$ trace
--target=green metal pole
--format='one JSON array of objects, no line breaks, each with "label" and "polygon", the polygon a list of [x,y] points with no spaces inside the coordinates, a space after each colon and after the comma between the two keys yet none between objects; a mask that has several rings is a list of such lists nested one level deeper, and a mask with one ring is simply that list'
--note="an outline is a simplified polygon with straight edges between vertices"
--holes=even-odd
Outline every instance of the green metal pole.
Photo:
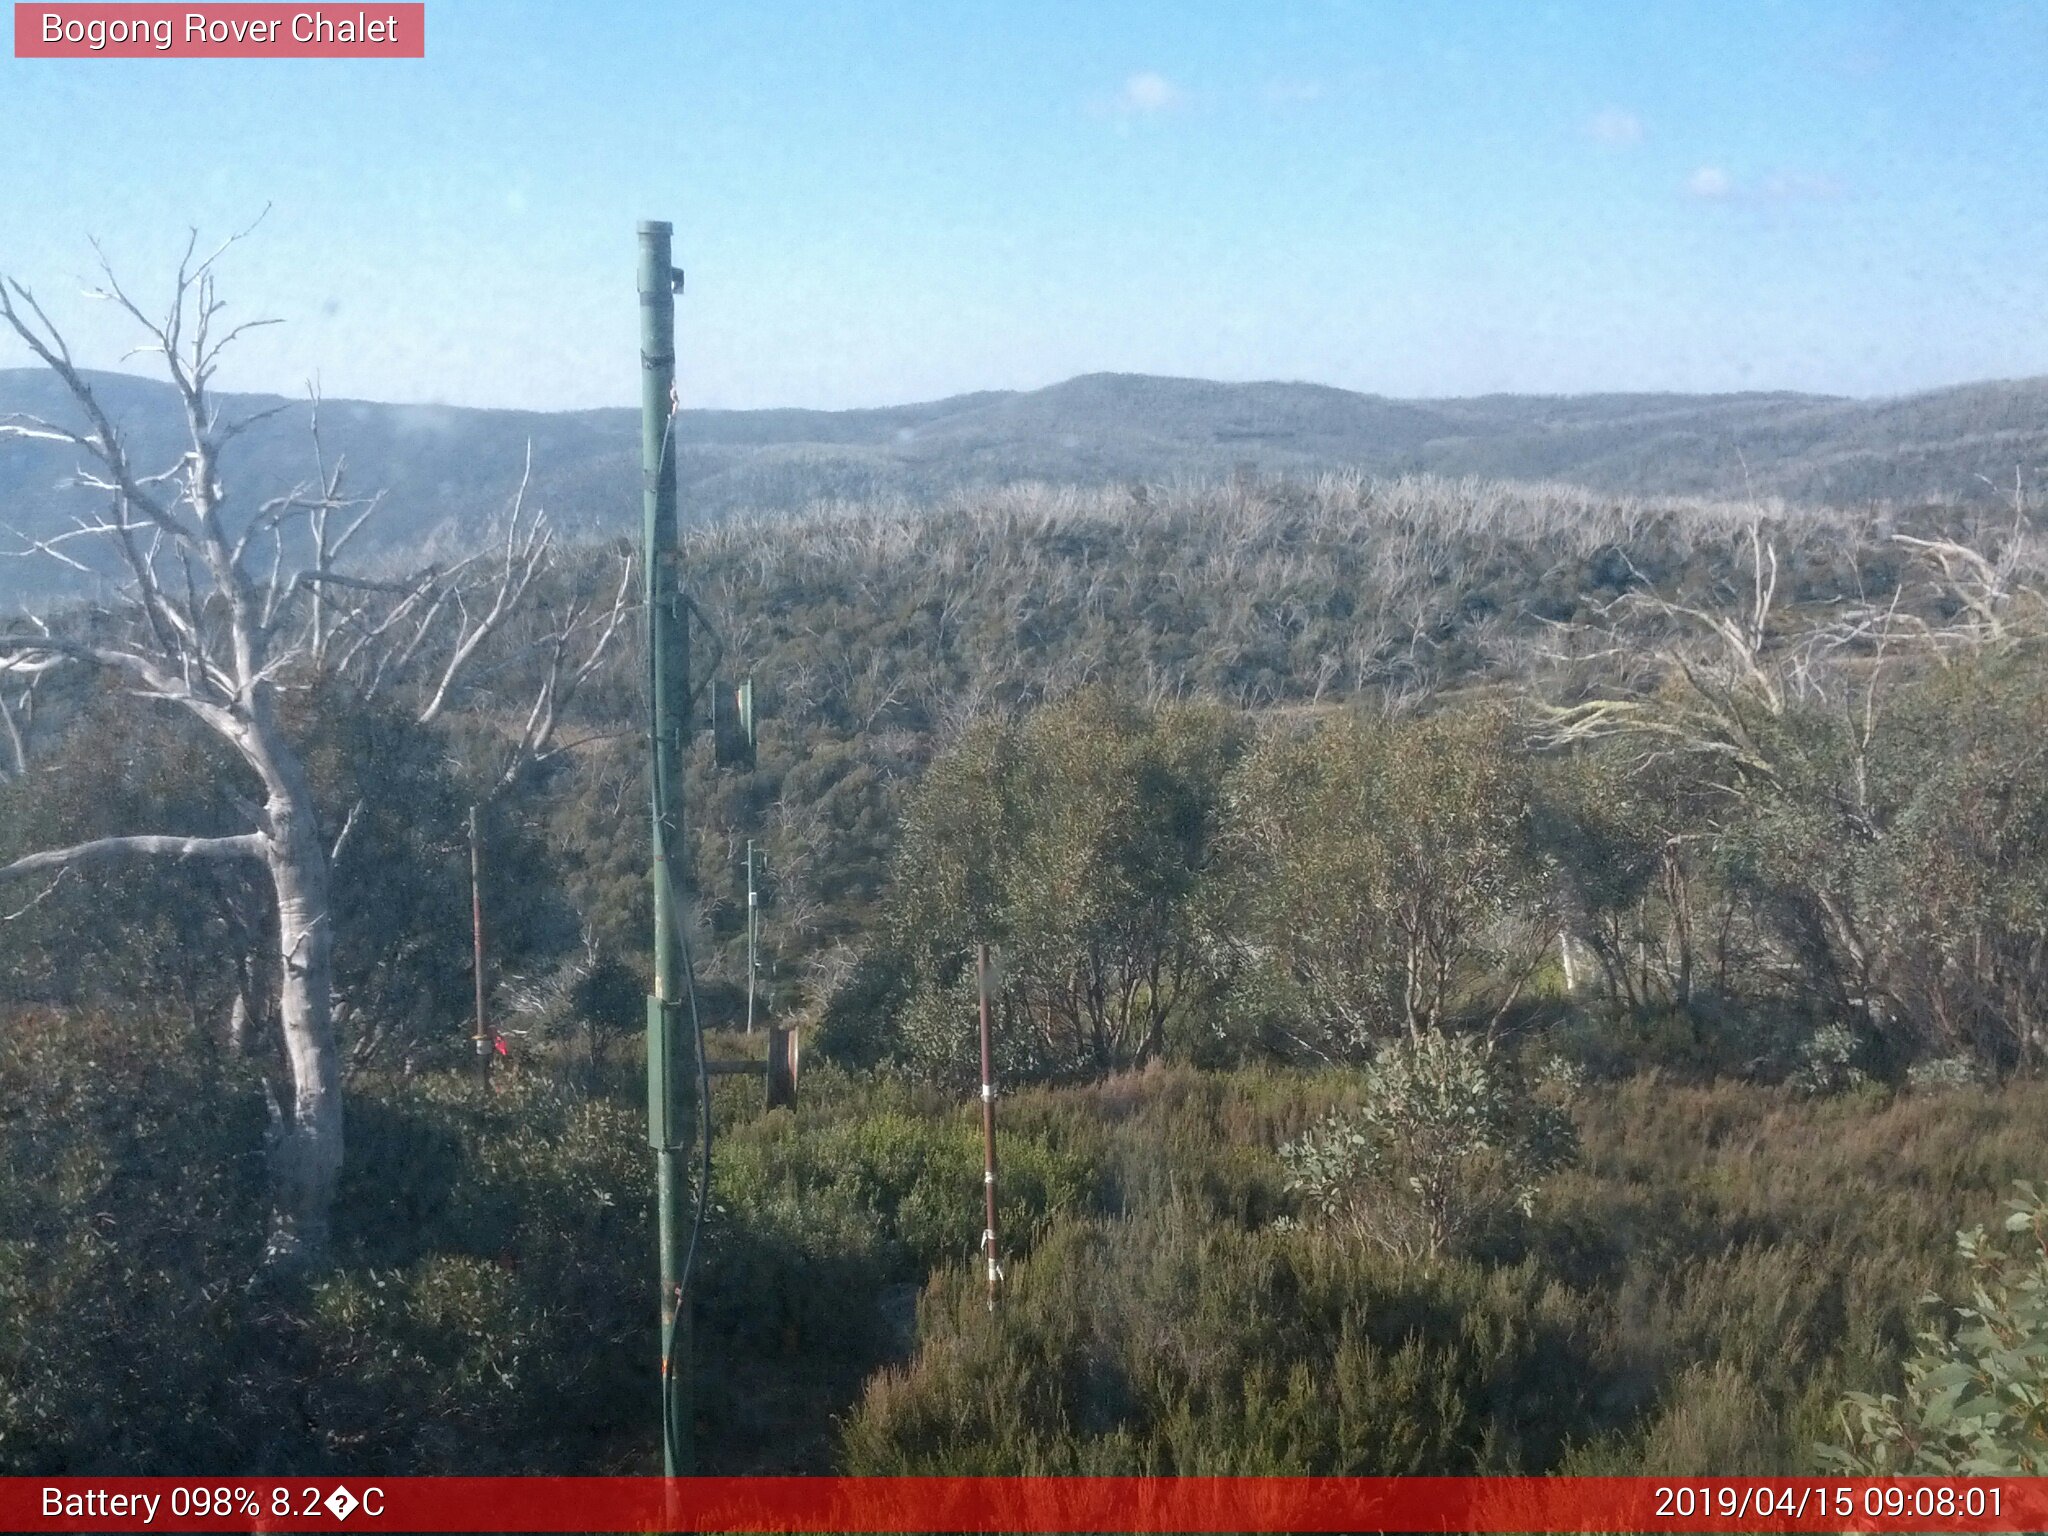
[{"label": "green metal pole", "polygon": [[757,929],[758,899],[755,885],[754,852],[754,839],[748,839],[746,843],[747,958],[748,978],[747,984],[746,1033],[751,1036],[754,1029],[757,970]]},{"label": "green metal pole", "polygon": [[686,1475],[693,1467],[690,1316],[682,1288],[683,1194],[695,1126],[682,959],[674,917],[685,892],[671,885],[671,867],[682,881],[687,857],[681,768],[690,732],[690,649],[678,528],[674,412],[674,276],[669,223],[644,221],[639,227],[638,289],[641,312],[641,341],[644,589],[651,699],[652,865],[655,988],[647,1009],[649,1142],[656,1156],[660,1290],[661,1406],[664,1475]]}]

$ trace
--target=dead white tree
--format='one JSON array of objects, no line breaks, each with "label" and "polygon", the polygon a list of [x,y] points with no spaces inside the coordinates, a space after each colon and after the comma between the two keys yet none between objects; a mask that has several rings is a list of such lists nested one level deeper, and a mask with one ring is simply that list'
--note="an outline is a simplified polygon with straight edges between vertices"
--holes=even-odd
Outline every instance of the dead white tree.
[{"label": "dead white tree", "polygon": [[[1986,551],[1951,539],[1892,536],[1919,563],[1884,600],[1787,616],[1777,608],[1778,556],[1756,523],[1747,530],[1749,588],[1722,610],[1684,604],[1647,590],[1611,604],[1608,617],[1648,619],[1647,628],[1612,627],[1589,637],[1600,647],[1577,657],[1625,674],[1595,697],[1535,709],[1531,739],[1550,750],[1613,742],[1630,750],[1636,772],[1671,758],[1719,766],[1692,779],[1743,817],[1763,810],[1793,852],[1774,879],[1804,914],[1789,948],[1810,992],[1820,986],[1879,1035],[1896,1033],[1917,1005],[1904,984],[1917,941],[1905,933],[1897,904],[1858,879],[1848,860],[1884,846],[1899,824],[1898,788],[1886,788],[1879,768],[1890,701],[1926,667],[2016,649],[2039,639],[2044,611],[2023,507],[2003,545]],[[1669,978],[1673,996],[1688,993],[1695,940],[1682,857],[1686,844],[1724,831],[1711,812],[1690,832],[1670,827],[1660,859],[1673,963]],[[1825,827],[1824,834],[1786,833],[1787,827]]]},{"label": "dead white tree", "polygon": [[16,655],[0,655],[0,747],[4,747],[4,757],[0,757],[0,783],[19,777],[28,770],[29,754],[28,741],[34,727],[39,686],[53,666],[62,662],[55,658],[38,659]]},{"label": "dead white tree", "polygon": [[[497,571],[461,567],[394,579],[344,571],[336,562],[380,504],[344,494],[344,466],[319,456],[315,402],[315,476],[278,496],[253,504],[232,495],[221,471],[224,449],[270,411],[227,421],[209,390],[223,351],[260,321],[225,325],[214,267],[239,234],[201,258],[195,233],[178,265],[167,311],[156,318],[129,297],[102,254],[95,298],[115,305],[143,331],[139,352],[159,356],[183,411],[186,443],[176,462],[150,470],[139,464],[57,326],[23,283],[0,277],[0,319],[62,383],[80,424],[17,416],[0,424],[0,436],[66,445],[81,455],[77,482],[98,498],[99,511],[64,534],[31,543],[33,552],[77,564],[69,549],[88,542],[114,552],[117,596],[64,622],[0,636],[0,663],[16,675],[66,662],[99,667],[121,678],[135,697],[180,708],[230,746],[252,775],[261,798],[244,802],[253,826],[239,835],[195,838],[163,833],[111,837],[31,854],[0,868],[0,879],[147,859],[249,861],[263,868],[274,899],[277,1006],[289,1091],[270,1094],[268,1264],[315,1264],[323,1254],[345,1146],[334,1014],[330,864],[347,838],[352,814],[331,846],[322,837],[308,770],[278,718],[279,690],[352,669],[375,684],[433,668],[420,718],[438,717],[484,641],[507,621],[533,584],[549,543],[542,522],[513,513],[506,560]],[[519,749],[529,756],[547,751],[558,711],[543,702]],[[576,614],[558,648],[549,693],[557,699],[574,636],[589,637],[588,615]],[[586,677],[619,628],[623,597],[597,632],[597,655],[575,658],[570,674]],[[430,639],[440,612],[464,615],[445,654]]]},{"label": "dead white tree", "polygon": [[[1747,531],[1751,592],[1736,611],[1709,610],[1648,593],[1631,593],[1615,604],[1647,612],[1680,637],[1652,650],[1660,669],[1675,675],[1684,686],[1666,690],[1655,678],[1648,687],[1588,699],[1566,706],[1540,707],[1536,740],[1551,749],[1616,738],[1640,742],[1651,757],[1675,752],[1723,759],[1743,773],[1770,780],[1778,773],[1760,726],[1785,714],[1788,691],[1796,691],[1810,676],[1805,664],[1787,669],[1771,652],[1779,570],[1777,551],[1754,522]],[[1642,656],[1638,637],[1623,637],[1618,644],[1596,656]],[[1687,638],[1705,640],[1704,646],[1684,643]]]},{"label": "dead white tree", "polygon": [[1943,626],[1910,616],[1888,614],[1889,627],[1907,629],[1909,638],[1927,641],[1936,653],[1993,649],[2038,634],[2042,614],[2042,592],[2027,579],[2039,575],[2034,548],[2023,515],[1993,555],[1954,540],[1922,538],[1895,533],[1892,541],[1916,555],[1933,574],[1927,583],[1940,605],[1954,611],[1954,617]]}]

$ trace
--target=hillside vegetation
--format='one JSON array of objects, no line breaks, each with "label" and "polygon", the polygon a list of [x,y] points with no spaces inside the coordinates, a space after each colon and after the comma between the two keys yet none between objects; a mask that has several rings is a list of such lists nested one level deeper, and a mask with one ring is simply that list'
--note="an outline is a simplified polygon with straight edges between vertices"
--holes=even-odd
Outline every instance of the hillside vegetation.
[{"label": "hillside vegetation", "polygon": [[[2038,1177],[2048,1026],[2048,717],[2038,520],[2025,503],[1857,513],[1440,480],[1237,476],[1179,487],[992,491],[725,521],[691,534],[688,565],[732,677],[752,673],[764,711],[756,766],[715,770],[700,738],[688,778],[701,991],[722,1054],[758,1048],[739,1035],[745,838],[764,847],[764,971],[773,1015],[806,1026],[808,1070],[797,1110],[762,1111],[756,1086],[724,1079],[698,1323],[698,1417],[706,1470],[909,1472],[1793,1472],[1858,1439],[1851,1393],[1899,1395],[1919,1330],[1955,1321],[1919,1301],[1963,1284],[1955,1230],[1996,1219],[2015,1180]],[[348,1158],[328,1271],[254,1283],[268,1033],[230,1027],[268,913],[232,870],[199,865],[24,891],[0,929],[0,1467],[14,1471],[645,1471],[654,1452],[650,1195],[637,1062],[647,915],[637,653],[614,655],[575,697],[569,749],[492,795],[493,744],[531,683],[539,621],[496,637],[485,708],[435,724],[310,678],[288,697],[337,857],[336,1009],[350,1054]],[[117,827],[231,825],[238,778],[199,737],[82,676],[52,675],[0,800],[0,857]],[[993,1313],[983,1303],[970,946],[996,944],[1005,1282]],[[468,1068],[464,806],[482,798],[492,1005],[511,1051],[491,1091]]]},{"label": "hillside vegetation", "polygon": [[[679,468],[685,511],[707,521],[754,511],[793,512],[839,500],[930,502],[954,494],[1036,482],[1085,490],[1214,480],[1235,473],[1303,478],[1333,472],[1569,482],[1611,495],[1763,499],[1843,507],[1996,504],[2048,466],[2048,380],[1988,382],[1892,399],[1858,400],[1800,394],[1520,396],[1408,401],[1305,383],[1233,383],[1099,373],[1030,391],[988,391],[917,404],[861,410],[685,410],[678,419]],[[368,535],[397,564],[459,558],[510,500],[531,444],[535,492],[563,527],[583,537],[633,531],[638,523],[638,416],[627,409],[548,413],[334,400],[318,409],[327,450],[350,464],[354,485],[389,489],[394,513]],[[61,444],[24,444],[0,459],[0,504],[23,537],[46,538],[71,527],[77,465]],[[254,483],[284,487],[311,474],[305,401],[221,395],[230,419],[279,408],[238,443],[239,461]],[[167,387],[128,375],[94,374],[95,386],[145,462],[177,451],[184,423]],[[75,572],[51,562],[0,565],[0,606],[80,590]],[[0,410],[71,422],[66,402],[38,372],[0,369]]]}]

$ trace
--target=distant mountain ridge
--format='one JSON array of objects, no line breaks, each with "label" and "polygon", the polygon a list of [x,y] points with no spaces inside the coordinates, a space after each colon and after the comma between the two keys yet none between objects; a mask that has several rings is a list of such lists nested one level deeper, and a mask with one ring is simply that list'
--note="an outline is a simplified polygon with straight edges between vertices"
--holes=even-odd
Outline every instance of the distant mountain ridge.
[{"label": "distant mountain ridge", "polygon": [[[2016,469],[2031,483],[2048,465],[2048,377],[1978,384],[1877,401],[1784,392],[1721,395],[1625,394],[1400,400],[1308,383],[1233,383],[1105,372],[1032,391],[988,391],[906,406],[845,410],[685,410],[678,427],[684,505],[690,517],[798,509],[822,499],[931,496],[1022,479],[1088,485],[1210,477],[1241,471],[1298,475],[1333,469],[1566,481],[1618,494],[1771,498],[1842,505],[1977,502],[2009,497]],[[534,497],[569,534],[623,533],[638,524],[638,417],[631,408],[552,413],[328,400],[319,413],[325,452],[346,455],[355,487],[390,492],[377,547],[390,560],[425,560],[469,549],[509,502],[531,440]],[[53,444],[0,442],[0,523],[45,538],[90,509],[70,481],[75,455]],[[311,464],[305,402],[296,402],[237,441],[227,468],[230,491],[260,498],[306,476]],[[146,464],[175,456],[181,419],[168,387],[132,375],[94,374],[97,386]],[[54,380],[37,370],[0,370],[0,412],[71,418]],[[44,560],[0,563],[0,605],[63,588],[63,573]],[[278,404],[278,396],[222,396],[223,412],[236,417]]]}]

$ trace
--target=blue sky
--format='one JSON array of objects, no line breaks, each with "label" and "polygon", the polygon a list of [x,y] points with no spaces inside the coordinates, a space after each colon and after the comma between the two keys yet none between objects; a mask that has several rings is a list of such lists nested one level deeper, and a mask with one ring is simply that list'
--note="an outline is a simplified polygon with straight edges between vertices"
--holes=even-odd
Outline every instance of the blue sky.
[{"label": "blue sky", "polygon": [[0,60],[0,269],[23,277],[78,329],[81,356],[111,363],[121,350],[105,313],[76,296],[97,234],[138,289],[164,274],[190,224],[221,234],[274,207],[223,273],[237,311],[287,319],[249,341],[223,382],[293,392],[316,372],[327,395],[548,408],[634,400],[633,224],[669,217],[691,280],[680,318],[684,396],[692,405],[849,407],[1044,384],[1094,369],[1312,380],[1392,395],[1792,388],[1865,395],[2048,372],[2048,3],[1371,4],[1274,0],[1068,3],[658,4],[430,0],[424,61]]}]

